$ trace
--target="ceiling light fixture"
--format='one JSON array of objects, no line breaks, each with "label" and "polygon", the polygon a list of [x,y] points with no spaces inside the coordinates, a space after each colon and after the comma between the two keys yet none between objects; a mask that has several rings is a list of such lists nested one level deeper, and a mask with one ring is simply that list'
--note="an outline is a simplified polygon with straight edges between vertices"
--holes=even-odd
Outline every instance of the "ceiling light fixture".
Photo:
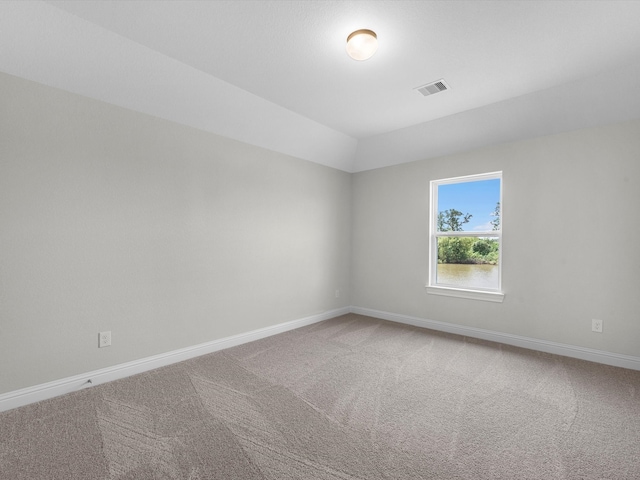
[{"label": "ceiling light fixture", "polygon": [[353,32],[347,37],[347,42],[346,49],[348,54],[352,59],[360,61],[367,60],[376,52],[378,45],[376,33],[371,30],[365,29],[361,29]]}]

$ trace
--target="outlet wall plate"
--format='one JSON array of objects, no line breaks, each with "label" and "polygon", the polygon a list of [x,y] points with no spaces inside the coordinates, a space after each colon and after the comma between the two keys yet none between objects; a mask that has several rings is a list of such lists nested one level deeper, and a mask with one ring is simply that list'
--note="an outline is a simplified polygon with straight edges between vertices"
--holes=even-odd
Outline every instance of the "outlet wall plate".
[{"label": "outlet wall plate", "polygon": [[99,348],[101,348],[106,347],[111,345],[111,331],[106,331],[104,332],[99,332]]},{"label": "outlet wall plate", "polygon": [[592,319],[592,330],[593,332],[602,333],[603,329],[603,321],[598,319]]}]

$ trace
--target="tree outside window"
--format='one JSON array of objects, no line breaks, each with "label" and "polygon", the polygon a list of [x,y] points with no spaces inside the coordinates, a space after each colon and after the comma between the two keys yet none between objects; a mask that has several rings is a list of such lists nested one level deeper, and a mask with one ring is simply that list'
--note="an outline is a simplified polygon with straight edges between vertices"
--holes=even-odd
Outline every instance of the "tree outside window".
[{"label": "tree outside window", "polygon": [[[430,272],[429,287],[501,293],[502,220],[501,216],[502,196],[502,172],[491,173],[431,181],[431,207]],[[429,293],[442,293],[433,290]]]}]

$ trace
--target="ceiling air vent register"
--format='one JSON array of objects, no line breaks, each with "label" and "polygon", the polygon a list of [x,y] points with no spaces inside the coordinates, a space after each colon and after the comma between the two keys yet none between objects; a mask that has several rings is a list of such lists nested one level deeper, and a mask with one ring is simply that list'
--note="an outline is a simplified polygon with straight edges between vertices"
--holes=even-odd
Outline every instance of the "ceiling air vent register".
[{"label": "ceiling air vent register", "polygon": [[439,80],[416,88],[415,89],[424,96],[427,96],[444,91],[451,89],[445,82],[443,78]]}]

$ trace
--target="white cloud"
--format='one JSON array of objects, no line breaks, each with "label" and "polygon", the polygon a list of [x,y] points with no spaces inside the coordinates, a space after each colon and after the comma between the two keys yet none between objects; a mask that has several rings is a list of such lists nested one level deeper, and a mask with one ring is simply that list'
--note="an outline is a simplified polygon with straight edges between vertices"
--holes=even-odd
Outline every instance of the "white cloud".
[{"label": "white cloud", "polygon": [[493,229],[493,225],[490,223],[492,222],[486,222],[486,223],[474,226],[471,231],[492,231]]}]

